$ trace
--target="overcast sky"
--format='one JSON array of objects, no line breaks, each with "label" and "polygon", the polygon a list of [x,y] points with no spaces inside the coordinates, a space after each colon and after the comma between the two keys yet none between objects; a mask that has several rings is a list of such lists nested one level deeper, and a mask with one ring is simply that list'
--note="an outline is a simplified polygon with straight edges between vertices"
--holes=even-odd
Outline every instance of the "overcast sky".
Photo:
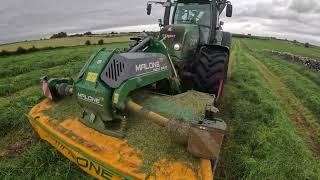
[{"label": "overcast sky", "polygon": [[[162,17],[163,8],[154,6],[151,17],[146,15],[146,0],[52,0],[1,0],[0,7],[0,43],[4,43],[18,41],[28,39],[38,39],[49,36],[54,33],[64,31],[71,33],[75,33],[89,31],[98,32],[113,31],[124,31],[157,29],[157,19]],[[234,8],[234,16],[231,18],[222,17],[223,21],[225,22],[224,29],[236,33],[247,33],[292,39],[296,39],[303,42],[310,42],[320,44],[320,0],[231,0]]]}]

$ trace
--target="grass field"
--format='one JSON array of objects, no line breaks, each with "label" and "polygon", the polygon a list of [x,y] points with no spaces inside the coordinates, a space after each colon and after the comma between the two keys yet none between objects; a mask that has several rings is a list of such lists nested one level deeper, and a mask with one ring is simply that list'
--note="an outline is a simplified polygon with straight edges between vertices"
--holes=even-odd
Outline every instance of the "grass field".
[{"label": "grass field", "polygon": [[132,36],[128,35],[116,35],[118,36],[113,36],[109,37],[105,36],[92,36],[74,37],[70,37],[54,39],[39,40],[20,42],[10,44],[0,45],[0,51],[4,50],[9,51],[16,51],[18,47],[21,47],[27,49],[31,48],[34,46],[36,48],[55,47],[59,47],[63,46],[66,47],[73,46],[84,45],[87,40],[88,40],[93,44],[97,44],[100,39],[104,40],[104,43],[124,42],[128,42]]},{"label": "grass field", "polygon": [[[220,108],[222,116],[229,125],[216,175],[216,179],[320,179],[320,73],[308,69],[302,65],[289,62],[279,57],[260,51],[264,49],[271,49],[290,52],[301,55],[320,59],[320,51],[316,48],[307,48],[273,40],[262,40],[234,39],[229,67],[228,78]],[[23,55],[0,57],[0,179],[39,178],[46,178],[75,179],[90,178],[45,142],[33,140],[33,131],[28,122],[26,115],[32,106],[43,99],[38,83],[39,77],[46,75],[52,77],[75,76],[89,56],[102,47],[112,48],[119,47],[126,47],[128,43],[115,43],[101,46],[94,45],[74,47],[36,52]],[[251,51],[247,47],[259,50]]]},{"label": "grass field", "polygon": [[22,55],[5,57],[0,57],[0,66],[1,70],[0,81],[0,147],[0,179],[7,178],[24,178],[31,179],[35,177],[46,177],[50,176],[56,178],[71,179],[69,178],[87,177],[86,175],[60,155],[59,153],[46,143],[34,141],[32,137],[34,136],[33,131],[28,122],[27,114],[32,106],[43,99],[42,93],[39,87],[39,78],[44,75],[52,77],[76,76],[79,71],[89,57],[100,48],[104,47],[112,49],[115,48],[124,48],[128,46],[128,43],[113,43],[113,44],[63,48],[64,49],[49,50]]},{"label": "grass field", "polygon": [[[279,50],[280,48],[275,46],[273,47],[269,46],[270,42],[251,40],[244,40],[235,39],[233,45],[233,55],[231,61],[232,72],[229,72],[229,80],[226,87],[224,102],[221,107],[223,114],[227,115],[228,124],[230,128],[226,139],[226,143],[223,150],[221,164],[217,175],[222,178],[232,179],[240,177],[247,179],[319,179],[320,175],[319,147],[320,143],[318,108],[320,105],[319,85],[316,78],[320,76],[318,72],[312,72],[304,67],[290,63],[282,59],[259,52],[253,53],[248,50],[245,43],[259,44],[260,48],[270,48]],[[311,108],[311,104],[316,107]]]}]

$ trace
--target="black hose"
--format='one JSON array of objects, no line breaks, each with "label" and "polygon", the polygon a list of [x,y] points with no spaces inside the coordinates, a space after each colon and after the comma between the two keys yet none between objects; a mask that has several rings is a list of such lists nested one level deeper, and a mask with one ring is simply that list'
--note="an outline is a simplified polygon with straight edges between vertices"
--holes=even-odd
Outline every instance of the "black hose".
[{"label": "black hose", "polygon": [[144,38],[141,42],[128,51],[129,52],[136,52],[143,47],[148,43],[150,43],[148,42],[152,39],[151,38],[149,35],[148,37]]}]

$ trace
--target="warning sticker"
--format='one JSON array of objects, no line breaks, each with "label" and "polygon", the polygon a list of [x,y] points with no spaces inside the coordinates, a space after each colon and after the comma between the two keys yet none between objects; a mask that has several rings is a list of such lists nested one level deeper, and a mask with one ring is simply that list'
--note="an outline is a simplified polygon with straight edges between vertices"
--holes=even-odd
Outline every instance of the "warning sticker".
[{"label": "warning sticker", "polygon": [[97,73],[88,72],[86,80],[92,82],[94,82],[95,83],[97,79]]},{"label": "warning sticker", "polygon": [[119,94],[117,93],[115,93],[113,97],[113,101],[115,104],[118,103],[119,99]]}]

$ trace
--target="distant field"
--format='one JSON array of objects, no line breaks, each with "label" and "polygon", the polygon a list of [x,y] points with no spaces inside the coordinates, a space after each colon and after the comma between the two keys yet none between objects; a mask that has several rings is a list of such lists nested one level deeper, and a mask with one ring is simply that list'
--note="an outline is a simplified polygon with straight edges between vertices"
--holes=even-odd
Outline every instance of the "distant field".
[{"label": "distant field", "polygon": [[128,35],[119,35],[111,37],[103,36],[94,36],[74,37],[70,37],[54,39],[39,40],[31,41],[26,41],[14,43],[10,44],[0,45],[0,51],[4,50],[9,51],[16,51],[19,46],[22,47],[26,49],[30,48],[34,46],[37,48],[52,47],[58,47],[63,46],[67,47],[72,46],[84,45],[87,40],[88,40],[93,44],[97,44],[99,40],[103,39],[104,43],[123,42],[128,42],[132,36]]},{"label": "distant field", "polygon": [[320,59],[320,47],[311,47],[307,48],[302,44],[295,44],[291,42],[287,41],[273,39],[269,40],[253,39],[246,38],[241,40],[251,49],[255,49],[260,50],[267,49],[279,51],[284,52],[288,52],[292,54],[308,57],[318,59]]}]

